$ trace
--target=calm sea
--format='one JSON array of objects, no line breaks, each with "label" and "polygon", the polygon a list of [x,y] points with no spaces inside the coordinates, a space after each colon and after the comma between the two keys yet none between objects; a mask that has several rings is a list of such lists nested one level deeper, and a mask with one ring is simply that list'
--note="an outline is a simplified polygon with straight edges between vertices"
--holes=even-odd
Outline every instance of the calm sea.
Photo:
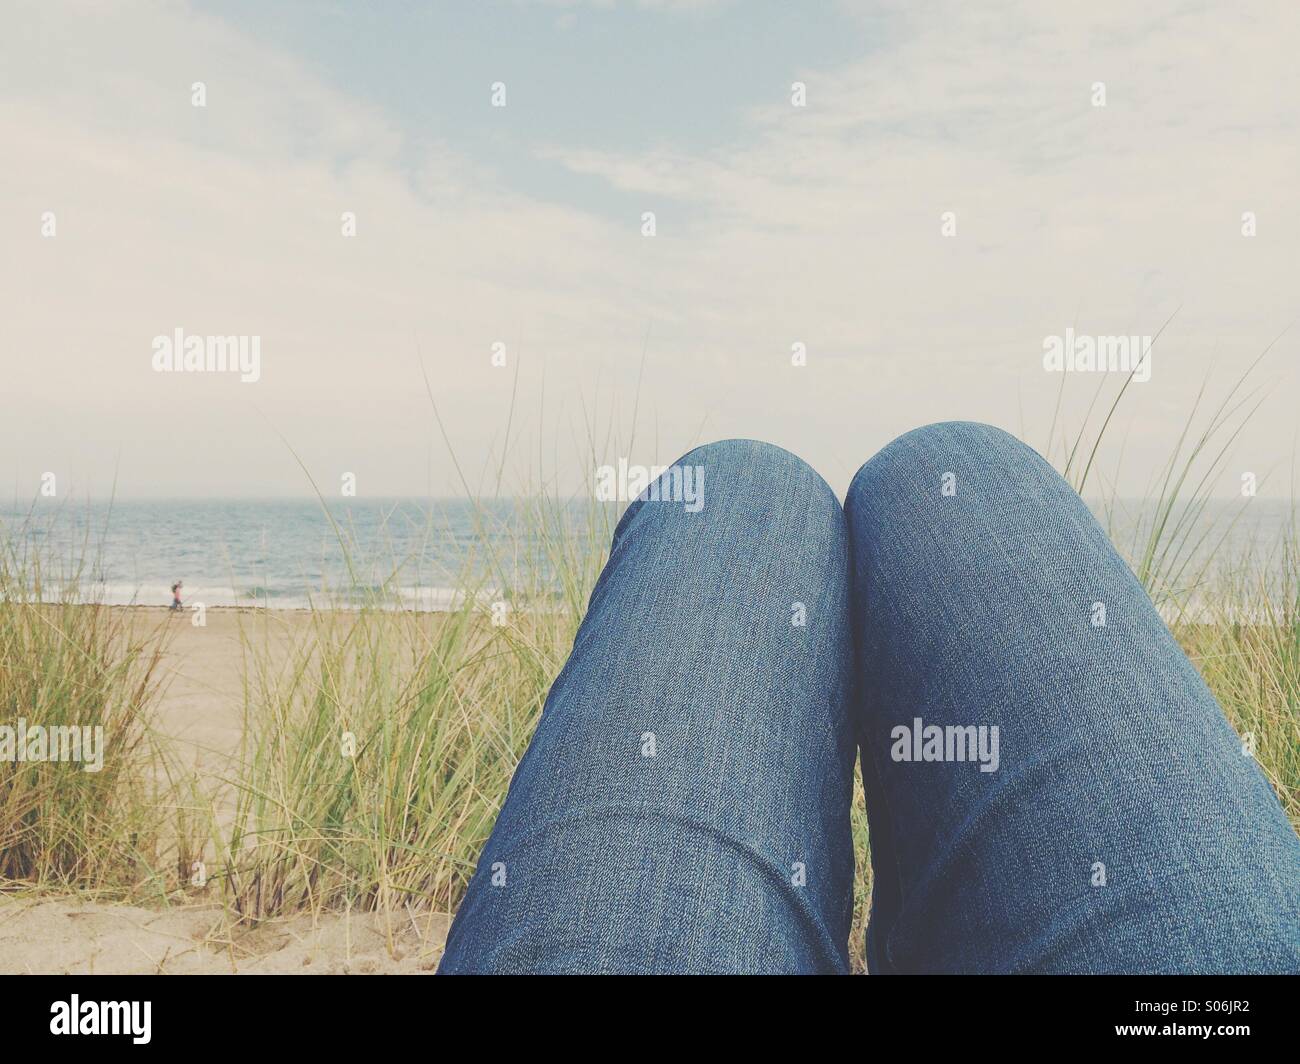
[{"label": "calm sea", "polygon": [[[514,505],[505,501],[472,505],[458,500],[349,500],[330,503],[331,523],[318,500],[242,500],[47,502],[0,505],[0,538],[40,551],[47,584],[56,588],[81,557],[93,561],[77,579],[77,597],[117,604],[168,605],[172,582],[182,580],[184,601],[212,606],[250,605],[277,608],[354,604],[363,600],[422,610],[447,609],[467,578],[498,593],[504,573],[486,562],[508,542],[510,553],[529,552],[528,540],[513,532]],[[1244,578],[1272,580],[1271,567],[1278,564],[1276,549],[1289,524],[1291,504],[1258,499],[1247,502],[1211,502],[1189,527],[1195,548],[1184,571],[1184,579],[1204,568],[1212,575],[1245,565]],[[1138,503],[1121,503],[1109,522],[1113,537],[1131,563],[1153,514]],[[585,506],[575,503],[570,512],[574,525],[584,522]]]},{"label": "calm sea", "polygon": [[[494,594],[512,569],[526,566],[530,538],[519,533],[515,507],[508,501],[471,504],[457,500],[351,500],[331,502],[328,515],[318,500],[229,499],[225,500],[147,500],[0,506],[0,537],[25,543],[41,557],[48,598],[84,558],[89,560],[76,580],[76,597],[115,604],[168,605],[173,582],[181,580],[183,602],[217,606],[259,606],[284,609],[367,603],[426,610],[447,610],[467,583]],[[545,559],[538,550],[533,562],[545,572]],[[488,560],[504,558],[505,571]],[[581,516],[575,506],[569,515],[575,523]]]}]

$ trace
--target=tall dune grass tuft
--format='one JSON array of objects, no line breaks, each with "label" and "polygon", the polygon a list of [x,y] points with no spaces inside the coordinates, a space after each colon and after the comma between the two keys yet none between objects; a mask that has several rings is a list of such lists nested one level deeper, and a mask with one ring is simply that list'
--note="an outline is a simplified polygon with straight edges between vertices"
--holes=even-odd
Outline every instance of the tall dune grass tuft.
[{"label": "tall dune grass tuft", "polygon": [[250,670],[245,737],[234,822],[221,841],[223,891],[236,916],[248,922],[305,909],[339,908],[453,910],[460,899],[535,725],[549,688],[569,652],[598,564],[587,555],[588,521],[604,522],[603,513],[527,498],[474,509],[476,556],[468,557],[449,613],[415,612],[381,596],[357,610],[314,609],[306,636],[284,662],[267,655],[255,633],[246,633]]},{"label": "tall dune grass tuft", "polygon": [[0,528],[0,723],[16,730],[21,719],[28,728],[102,728],[101,769],[86,772],[88,750],[81,750],[82,761],[18,760],[18,750],[0,761],[0,888],[65,889],[115,896],[163,893],[169,884],[158,820],[157,757],[150,730],[151,714],[159,696],[158,665],[163,646],[157,633],[138,630],[126,612],[80,601],[90,565],[88,545],[84,543],[65,558],[46,548],[29,523],[15,529]]}]

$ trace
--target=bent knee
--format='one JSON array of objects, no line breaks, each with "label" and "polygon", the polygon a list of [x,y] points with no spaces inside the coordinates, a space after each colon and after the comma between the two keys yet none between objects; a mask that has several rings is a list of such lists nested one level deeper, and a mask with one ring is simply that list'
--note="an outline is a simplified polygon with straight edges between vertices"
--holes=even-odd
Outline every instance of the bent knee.
[{"label": "bent knee", "polygon": [[944,421],[913,429],[892,441],[859,468],[849,488],[846,504],[850,509],[868,494],[890,494],[913,486],[925,492],[951,496],[959,495],[963,482],[981,481],[989,475],[1024,474],[1057,476],[1044,459],[1030,446],[1001,428],[984,423],[968,421]]},{"label": "bent knee", "polygon": [[775,499],[801,495],[820,502],[833,502],[838,508],[838,498],[823,477],[800,457],[775,444],[753,439],[731,438],[700,445],[683,456],[673,465],[693,469],[696,481],[711,485],[707,490],[722,497],[734,498],[739,495],[758,501],[764,497]]},{"label": "bent knee", "polygon": [[670,521],[689,520],[706,527],[721,523],[738,533],[743,529],[757,533],[774,526],[787,536],[801,530],[823,528],[829,536],[842,526],[843,512],[838,497],[821,475],[802,459],[777,445],[750,439],[724,439],[693,448],[670,466],[659,470],[649,484],[628,506],[615,533],[616,544],[632,524],[648,517],[647,505],[660,509],[665,501],[673,505],[668,508],[681,516]]}]

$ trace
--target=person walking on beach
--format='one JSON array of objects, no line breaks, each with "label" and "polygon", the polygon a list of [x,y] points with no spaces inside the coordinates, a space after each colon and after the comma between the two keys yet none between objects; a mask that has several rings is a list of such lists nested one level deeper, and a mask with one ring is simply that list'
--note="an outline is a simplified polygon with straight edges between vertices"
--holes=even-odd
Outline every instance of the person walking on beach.
[{"label": "person walking on beach", "polygon": [[179,580],[170,587],[173,595],[173,600],[170,609],[176,611],[182,608],[181,594],[180,594],[183,583]]}]

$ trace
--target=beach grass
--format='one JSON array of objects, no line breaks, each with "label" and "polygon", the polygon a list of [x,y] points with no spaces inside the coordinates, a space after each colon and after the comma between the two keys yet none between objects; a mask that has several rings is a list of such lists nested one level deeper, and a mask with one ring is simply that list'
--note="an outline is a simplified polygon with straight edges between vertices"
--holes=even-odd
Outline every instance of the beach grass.
[{"label": "beach grass", "polygon": [[[166,773],[167,756],[152,740],[151,718],[160,694],[157,666],[166,641],[159,629],[136,625],[128,613],[80,601],[79,589],[86,576],[86,543],[63,555],[42,548],[30,522],[0,538],[0,724],[13,729],[12,746],[0,760],[0,887],[18,883],[38,890],[66,890],[113,897],[163,896],[176,884],[165,868],[167,847],[156,810],[173,804],[174,792]],[[56,743],[62,754],[76,754],[81,760],[49,760]]]}]

